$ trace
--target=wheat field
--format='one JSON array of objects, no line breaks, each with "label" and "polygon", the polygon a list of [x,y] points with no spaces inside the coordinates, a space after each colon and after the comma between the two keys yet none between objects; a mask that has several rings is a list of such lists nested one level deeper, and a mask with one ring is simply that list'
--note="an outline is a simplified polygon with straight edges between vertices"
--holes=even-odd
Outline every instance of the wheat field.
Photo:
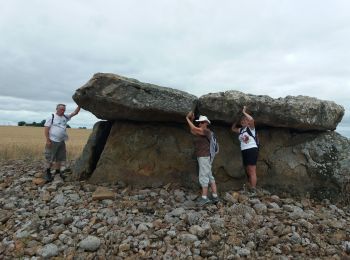
[{"label": "wheat field", "polygon": [[[30,160],[44,159],[44,149],[46,140],[44,134],[44,127],[15,126],[0,126],[0,160],[15,160],[19,159]],[[66,143],[67,147],[67,160],[74,160],[80,155],[92,130],[90,129],[75,129],[69,128],[67,130],[69,139]]]}]

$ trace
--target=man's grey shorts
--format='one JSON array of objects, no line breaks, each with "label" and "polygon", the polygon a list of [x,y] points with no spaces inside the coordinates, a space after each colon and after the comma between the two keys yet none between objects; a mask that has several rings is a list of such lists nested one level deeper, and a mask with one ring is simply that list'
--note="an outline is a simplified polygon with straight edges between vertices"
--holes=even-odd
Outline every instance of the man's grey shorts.
[{"label": "man's grey shorts", "polygon": [[47,162],[62,162],[66,161],[66,146],[64,141],[60,142],[57,142],[51,141],[51,145],[50,146],[46,145],[45,148],[45,158]]},{"label": "man's grey shorts", "polygon": [[197,157],[197,159],[199,167],[199,182],[202,187],[208,187],[209,184],[215,182],[215,180],[212,174],[211,167],[210,158],[209,156],[207,157]]}]

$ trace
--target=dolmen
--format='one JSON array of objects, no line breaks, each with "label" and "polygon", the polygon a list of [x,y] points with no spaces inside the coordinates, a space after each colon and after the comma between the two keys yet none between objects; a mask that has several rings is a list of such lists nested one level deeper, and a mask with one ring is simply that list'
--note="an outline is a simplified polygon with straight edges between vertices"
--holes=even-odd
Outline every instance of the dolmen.
[{"label": "dolmen", "polygon": [[233,90],[219,93],[210,93],[199,98],[186,92],[143,82],[114,74],[97,73],[83,86],[76,90],[73,96],[74,101],[85,110],[89,111],[101,120],[94,125],[92,133],[81,155],[76,161],[73,169],[73,177],[78,180],[87,180],[92,183],[99,184],[107,183],[114,184],[119,182],[138,187],[157,187],[171,183],[189,188],[198,188],[197,163],[194,151],[193,138],[186,123],[185,116],[191,109],[197,116],[206,114],[212,123],[210,127],[216,134],[221,150],[214,160],[213,171],[220,191],[240,189],[247,179],[242,165],[238,138],[230,130],[232,123],[240,118],[242,107],[246,105],[250,114],[254,117],[261,145],[257,167],[258,185],[278,194],[285,192],[292,194],[318,198],[337,199],[342,193],[349,197],[350,183],[350,140],[334,131],[344,115],[344,108],[336,103],[305,96],[290,96],[275,99],[265,95],[252,95]]}]

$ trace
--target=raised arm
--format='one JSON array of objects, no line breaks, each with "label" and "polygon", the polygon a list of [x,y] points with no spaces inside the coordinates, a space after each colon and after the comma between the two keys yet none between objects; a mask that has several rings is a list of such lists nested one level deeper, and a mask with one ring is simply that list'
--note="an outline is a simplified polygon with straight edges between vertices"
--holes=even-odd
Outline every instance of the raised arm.
[{"label": "raised arm", "polygon": [[71,118],[79,113],[80,109],[79,105],[69,116]]},{"label": "raised arm", "polygon": [[194,115],[192,111],[191,111],[187,114],[186,119],[188,124],[190,128],[192,134],[197,135],[205,135],[203,129],[195,126],[193,123],[194,117]]},{"label": "raised arm", "polygon": [[236,121],[233,123],[231,128],[232,132],[237,133],[241,132],[240,131],[240,129],[241,128],[237,127],[238,121],[239,120]]},{"label": "raised arm", "polygon": [[253,117],[246,112],[246,106],[244,106],[242,112],[247,119],[248,120],[248,124],[249,128],[254,129],[255,127],[255,123]]}]

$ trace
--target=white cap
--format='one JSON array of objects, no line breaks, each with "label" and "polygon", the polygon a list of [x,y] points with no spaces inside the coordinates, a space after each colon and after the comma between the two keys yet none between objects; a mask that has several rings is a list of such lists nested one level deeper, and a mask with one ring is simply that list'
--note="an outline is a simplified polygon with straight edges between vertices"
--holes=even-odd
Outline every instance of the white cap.
[{"label": "white cap", "polygon": [[210,124],[211,123],[207,117],[205,116],[200,115],[199,119],[194,121],[199,122],[204,122],[205,121],[209,123]]}]

